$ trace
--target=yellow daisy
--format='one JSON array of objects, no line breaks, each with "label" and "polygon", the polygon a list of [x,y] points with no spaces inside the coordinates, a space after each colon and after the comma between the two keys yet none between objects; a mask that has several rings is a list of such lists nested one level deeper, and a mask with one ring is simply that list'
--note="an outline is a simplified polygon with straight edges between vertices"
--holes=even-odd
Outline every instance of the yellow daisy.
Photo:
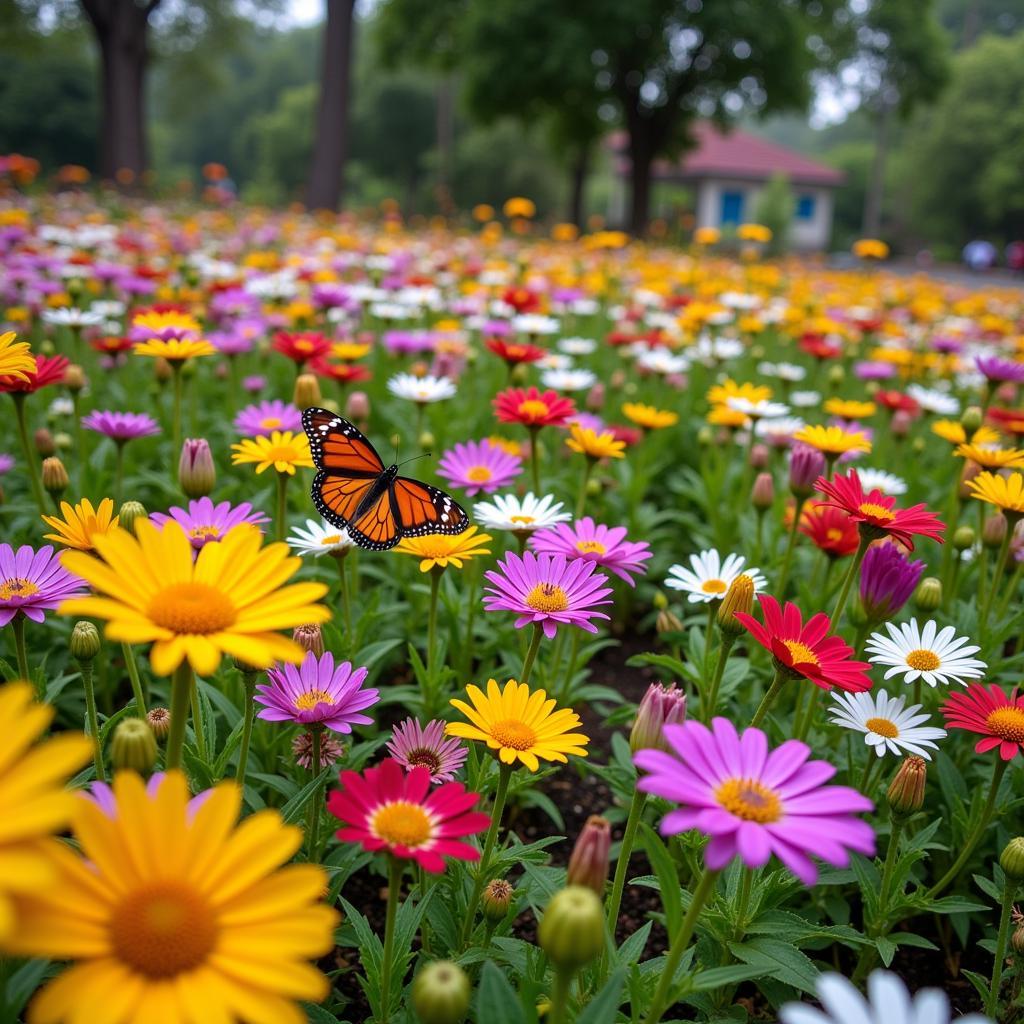
[{"label": "yellow daisy", "polygon": [[795,440],[806,444],[818,450],[828,457],[834,458],[841,454],[853,451],[870,452],[872,447],[871,441],[864,433],[855,431],[846,431],[842,427],[813,425],[803,427],[793,435]]},{"label": "yellow daisy", "polygon": [[119,528],[94,539],[98,558],[79,552],[65,552],[61,559],[66,568],[88,582],[98,596],[68,599],[59,606],[58,613],[106,620],[109,638],[133,644],[152,642],[151,662],[157,675],[168,675],[186,660],[201,677],[215,672],[223,654],[233,655],[258,668],[267,668],[278,660],[299,663],[305,652],[297,643],[275,631],[330,619],[328,608],[314,603],[328,591],[324,584],[309,582],[284,585],[300,569],[300,559],[289,556],[287,544],[275,543],[261,549],[262,534],[257,527],[244,523],[228,531],[218,543],[204,545],[193,563],[193,548],[183,528],[173,520],[160,529],[146,518],[135,522],[135,536]]},{"label": "yellow daisy", "polygon": [[36,370],[36,361],[30,350],[29,343],[16,341],[16,332],[7,332],[0,335],[0,377],[7,377],[19,381],[26,381],[30,380],[29,374],[33,374]]},{"label": "yellow daisy", "polygon": [[105,535],[118,526],[118,516],[114,514],[114,504],[112,499],[104,498],[95,510],[88,498],[73,506],[62,501],[60,507],[63,518],[43,515],[42,520],[58,533],[44,535],[45,539],[54,541],[67,547],[87,551],[93,550],[95,538]]},{"label": "yellow daisy", "polygon": [[36,745],[36,741],[45,732],[54,715],[54,707],[34,702],[33,688],[26,682],[12,682],[0,688],[0,726],[4,739],[0,752],[0,806],[4,807],[0,827],[0,948],[6,948],[7,941],[22,929],[17,912],[16,897],[39,889],[52,887],[57,878],[44,854],[50,847],[52,834],[63,831],[71,817],[77,797],[64,786],[69,777],[89,760],[92,747],[81,733],[66,732]]},{"label": "yellow daisy", "polygon": [[653,406],[640,403],[623,403],[622,412],[630,421],[646,430],[661,429],[675,425],[679,419],[678,414],[672,411],[660,410]]},{"label": "yellow daisy", "polygon": [[968,459],[985,469],[1016,468],[1024,466],[1024,450],[1012,448],[1006,449],[997,446],[983,445],[972,443],[968,444],[962,443],[954,450],[954,455]]},{"label": "yellow daisy", "polygon": [[522,445],[519,442],[496,435],[491,435],[486,439],[492,446],[497,447],[510,454],[522,457],[523,451]]},{"label": "yellow daisy", "polygon": [[394,549],[397,552],[411,555],[421,559],[419,567],[421,572],[427,572],[435,568],[443,571],[450,564],[459,569],[463,567],[464,562],[478,556],[491,554],[491,550],[483,545],[488,544],[493,538],[489,535],[479,532],[477,526],[471,526],[458,535],[431,534],[425,536],[403,538]]},{"label": "yellow daisy", "polygon": [[1003,476],[986,471],[971,480],[967,481],[972,497],[1000,508],[1004,513],[1008,512],[1019,516],[1024,514],[1024,474],[1015,471],[1008,476]]},{"label": "yellow daisy", "polygon": [[302,1024],[307,1016],[295,1000],[322,1001],[330,988],[324,975],[307,961],[330,951],[338,915],[319,901],[328,881],[322,868],[311,864],[286,864],[301,845],[302,830],[284,824],[278,811],[262,810],[237,825],[242,795],[235,783],[222,783],[196,808],[190,808],[187,784],[180,772],[169,772],[151,796],[139,775],[125,770],[116,777],[112,790],[117,812],[108,814],[96,801],[80,796],[73,800],[72,828],[82,852],[54,843],[50,858],[58,881],[17,899],[21,924],[9,948],[16,954],[75,961],[38,995],[28,1017],[39,1024],[76,1024],[87,1017],[92,1024],[131,1024],[135,1022],[235,1024]]},{"label": "yellow daisy", "polygon": [[731,428],[739,428],[747,426],[750,421],[749,417],[744,413],[724,405],[716,405],[707,413],[706,420],[709,424]]},{"label": "yellow daisy", "polygon": [[135,344],[133,350],[136,355],[162,358],[173,364],[183,362],[194,357],[206,356],[215,354],[217,350],[209,341],[187,338],[172,338],[168,340],[152,338]]},{"label": "yellow daisy", "polygon": [[487,682],[487,695],[476,685],[468,685],[467,690],[472,706],[461,700],[453,699],[449,702],[473,723],[453,722],[445,726],[448,735],[485,742],[490,749],[497,751],[500,761],[513,766],[518,760],[531,771],[538,771],[540,760],[566,763],[569,755],[586,756],[589,737],[574,731],[581,726],[579,716],[570,709],[555,710],[556,700],[548,698],[544,689],[531,691],[528,685],[510,679],[502,690],[493,678]]},{"label": "yellow daisy", "polygon": [[350,362],[359,360],[369,353],[371,345],[353,342],[337,342],[331,345],[331,353],[333,358],[345,362]]},{"label": "yellow daisy", "polygon": [[164,339],[181,338],[198,335],[202,327],[193,315],[174,310],[166,311],[150,311],[137,314],[132,320],[132,326],[150,332],[154,335]]},{"label": "yellow daisy", "polygon": [[608,431],[599,433],[592,429],[582,427],[574,422],[570,429],[570,436],[565,443],[572,451],[586,455],[589,459],[614,458],[623,459],[626,445],[624,441],[617,440],[612,432]]},{"label": "yellow daisy", "polygon": [[[931,424],[932,432],[953,445],[962,445],[968,442],[967,433],[961,422],[954,420],[938,420]],[[982,426],[970,436],[970,444],[990,445],[999,443],[999,433],[991,427]]]},{"label": "yellow daisy", "polygon": [[247,438],[231,447],[234,452],[232,459],[232,465],[255,463],[257,475],[272,467],[279,473],[294,475],[296,467],[313,467],[313,462],[307,437],[304,433],[281,432],[274,430],[269,437],[263,436]]},{"label": "yellow daisy", "polygon": [[877,407],[874,402],[843,399],[832,397],[825,402],[823,408],[826,413],[847,420],[858,420],[868,418],[874,414]]},{"label": "yellow daisy", "polygon": [[771,399],[773,393],[771,388],[765,385],[757,385],[746,382],[740,384],[728,377],[724,382],[710,387],[706,395],[708,402],[712,405],[725,405],[730,398],[738,398],[746,400],[753,404]]}]

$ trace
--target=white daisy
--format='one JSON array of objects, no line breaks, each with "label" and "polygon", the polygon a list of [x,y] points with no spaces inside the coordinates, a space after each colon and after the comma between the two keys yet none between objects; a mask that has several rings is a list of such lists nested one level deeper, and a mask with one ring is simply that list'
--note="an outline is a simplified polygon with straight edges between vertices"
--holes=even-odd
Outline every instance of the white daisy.
[{"label": "white daisy", "polygon": [[334,554],[345,551],[354,546],[354,542],[346,530],[337,528],[325,520],[306,519],[304,528],[294,526],[288,540],[289,546],[299,553],[317,556],[325,554]]},{"label": "white daisy", "polygon": [[821,396],[818,392],[811,390],[802,390],[800,391],[795,391],[789,396],[791,404],[797,407],[813,407],[819,405],[821,401]]},{"label": "white daisy", "polygon": [[105,318],[102,314],[91,310],[84,310],[73,307],[65,307],[49,310],[44,310],[41,315],[43,321],[50,324],[68,326],[74,328],[80,328],[99,325]]},{"label": "white daisy", "polygon": [[409,373],[398,373],[389,379],[387,385],[389,392],[395,396],[425,405],[451,398],[456,394],[455,384],[446,377],[425,376],[419,377]]},{"label": "white daisy", "polygon": [[805,426],[806,422],[802,418],[793,416],[785,416],[773,419],[763,419],[757,420],[754,426],[755,435],[767,441],[773,445],[780,446],[789,442],[794,434]]},{"label": "white daisy", "polygon": [[731,396],[726,399],[727,408],[742,413],[753,419],[771,419],[785,416],[789,411],[789,407],[784,404],[764,399],[756,401],[740,396]]},{"label": "white daisy", "polygon": [[760,362],[757,367],[758,373],[764,376],[774,377],[787,382],[795,383],[804,380],[807,372],[805,368],[797,364],[782,362],[778,363]]},{"label": "white daisy", "polygon": [[669,567],[668,577],[665,582],[668,587],[688,593],[690,603],[707,603],[722,598],[735,578],[742,574],[752,577],[756,593],[765,587],[767,581],[756,568],[743,569],[745,556],[730,553],[723,562],[717,550],[709,549],[690,556],[690,570],[679,564]]},{"label": "white daisy", "polygon": [[560,351],[570,356],[583,356],[591,354],[597,349],[597,343],[595,340],[581,337],[572,337],[559,340],[556,346]]},{"label": "white daisy", "polygon": [[[867,1000],[850,980],[837,973],[820,974],[816,981],[816,991],[823,1008],[818,1009],[802,1003],[787,1003],[779,1009],[780,1024],[951,1024],[951,1011],[947,995],[939,989],[923,989],[911,996],[904,983],[896,974],[879,969],[872,972],[867,979]],[[955,1017],[956,1024],[991,1024],[986,1017],[978,1014]]]},{"label": "white daisy", "polygon": [[563,392],[575,392],[587,390],[597,382],[597,376],[592,371],[585,369],[547,369],[541,375],[541,382],[544,387]]},{"label": "white daisy", "polygon": [[858,469],[858,474],[865,493],[869,493],[874,489],[880,490],[885,494],[893,497],[902,495],[907,492],[907,484],[902,478],[883,470],[867,467]]},{"label": "white daisy", "polygon": [[690,350],[691,355],[702,361],[726,361],[737,358],[744,352],[744,346],[740,341],[730,338],[714,338],[709,335],[702,335]]},{"label": "white daisy", "polygon": [[689,366],[689,358],[674,353],[664,346],[657,346],[651,350],[644,345],[636,358],[637,366],[650,372],[666,376],[685,372]]},{"label": "white daisy", "polygon": [[570,513],[561,511],[564,503],[556,501],[551,494],[538,498],[529,491],[524,497],[520,498],[514,494],[496,495],[489,501],[475,503],[473,511],[474,517],[483,528],[508,530],[518,533],[529,533],[569,521],[572,517]]},{"label": "white daisy", "polygon": [[549,352],[536,362],[536,366],[541,370],[556,370],[563,371],[568,370],[572,367],[573,361],[571,357],[563,353],[555,352]]},{"label": "white daisy", "polygon": [[514,330],[531,336],[555,334],[560,327],[558,319],[540,314],[533,314],[528,313],[514,316],[512,323]]},{"label": "white daisy", "polygon": [[970,656],[981,650],[978,645],[969,645],[969,637],[957,637],[955,626],[947,626],[940,631],[935,620],[928,620],[923,628],[919,628],[915,618],[908,623],[897,625],[885,623],[889,638],[880,632],[871,634],[865,648],[871,664],[891,666],[884,675],[885,680],[902,673],[906,683],[912,683],[919,678],[934,688],[939,682],[947,686],[951,680],[966,686],[965,680],[983,677],[986,663]]},{"label": "white daisy", "polygon": [[921,704],[905,708],[906,696],[890,697],[884,690],[875,692],[833,693],[834,706],[829,709],[831,722],[845,728],[863,732],[866,745],[874,748],[878,757],[882,757],[887,751],[898,756],[909,752],[930,761],[931,757],[925,748],[938,749],[934,740],[945,738],[946,730],[925,725],[929,720],[928,714],[917,714],[921,709]]},{"label": "white daisy", "polygon": [[910,383],[907,388],[907,392],[925,411],[944,416],[954,416],[960,413],[960,403],[957,398],[937,389],[930,389],[916,383]]}]

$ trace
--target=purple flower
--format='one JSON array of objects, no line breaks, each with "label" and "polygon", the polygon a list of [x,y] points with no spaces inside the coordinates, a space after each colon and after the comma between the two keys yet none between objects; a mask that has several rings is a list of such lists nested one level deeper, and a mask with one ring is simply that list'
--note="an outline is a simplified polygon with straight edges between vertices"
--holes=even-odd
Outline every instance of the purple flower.
[{"label": "purple flower", "polygon": [[869,621],[877,622],[891,618],[899,612],[913,593],[925,568],[924,561],[910,561],[895,544],[888,542],[869,547],[862,563],[860,579],[860,597],[865,614]]},{"label": "purple flower", "polygon": [[7,542],[0,545],[0,626],[6,626],[20,612],[35,622],[44,622],[44,611],[55,609],[67,598],[83,596],[86,584],[62,566],[52,547],[48,545],[36,551],[26,544],[15,551]]},{"label": "purple flower", "polygon": [[498,565],[498,571],[489,571],[484,575],[494,586],[485,588],[484,607],[490,611],[513,611],[519,615],[515,622],[515,628],[522,628],[531,623],[541,624],[547,638],[554,638],[558,624],[574,625],[595,634],[599,629],[590,621],[595,618],[608,619],[607,615],[594,609],[598,606],[611,603],[607,576],[595,571],[595,564],[580,558],[569,561],[562,555],[534,554],[527,550],[522,556],[509,551]]},{"label": "purple flower", "polygon": [[224,501],[215,505],[209,497],[205,496],[189,502],[188,510],[178,507],[170,507],[167,514],[155,512],[150,517],[161,529],[169,521],[174,520],[182,526],[194,549],[199,550],[207,543],[220,541],[229,530],[242,523],[260,525],[269,521],[268,517],[258,510],[254,511],[250,503],[244,503],[233,507],[230,502]]},{"label": "purple flower", "polygon": [[854,367],[854,373],[860,380],[880,380],[887,379],[895,375],[896,369],[893,365],[884,362],[867,361],[856,363]]},{"label": "purple flower", "polygon": [[415,718],[410,717],[395,727],[386,747],[392,758],[409,771],[420,765],[428,767],[431,782],[435,784],[453,781],[456,774],[467,758],[468,751],[459,739],[445,736],[445,722],[441,720],[432,720],[423,728]]},{"label": "purple flower", "polygon": [[645,563],[653,554],[648,543],[626,541],[626,527],[610,527],[597,523],[590,517],[585,517],[572,524],[561,524],[535,532],[528,543],[536,553],[560,554],[569,559],[584,559],[617,575],[631,586],[635,586],[631,573],[642,574],[646,572]]},{"label": "purple flower", "polygon": [[292,404],[275,399],[264,401],[248,406],[240,411],[234,421],[235,430],[243,437],[269,436],[275,431],[287,431],[298,432],[302,430],[302,412]]},{"label": "purple flower", "polygon": [[266,378],[260,375],[251,375],[243,378],[242,382],[242,386],[245,391],[250,393],[257,394],[265,388],[267,383]]},{"label": "purple flower", "polygon": [[146,414],[138,413],[97,410],[82,419],[81,423],[83,427],[102,434],[122,444],[130,440],[160,433],[160,427],[154,419]]},{"label": "purple flower", "polygon": [[7,453],[0,453],[0,476],[8,472],[15,466],[16,462],[15,458],[11,455]]},{"label": "purple flower", "polygon": [[989,382],[1000,383],[1008,382],[1019,383],[1024,381],[1024,363],[1009,360],[996,356],[980,356],[975,358],[975,364],[978,370],[986,377]]},{"label": "purple flower", "polygon": [[442,455],[438,465],[438,472],[451,486],[463,489],[470,497],[482,492],[490,494],[507,485],[519,475],[522,469],[522,459],[485,440],[457,444]]},{"label": "purple flower", "polygon": [[228,356],[235,356],[247,353],[253,349],[253,340],[233,330],[210,332],[206,338],[221,354]]},{"label": "purple flower", "polygon": [[822,453],[809,445],[798,443],[793,446],[790,456],[789,477],[789,484],[791,492],[798,498],[806,499],[814,493],[816,480],[825,472],[825,459]]},{"label": "purple flower", "polygon": [[269,683],[257,686],[254,700],[265,707],[257,715],[262,719],[272,721],[288,721],[303,724],[318,723],[335,732],[350,733],[353,724],[372,725],[372,719],[360,712],[376,703],[379,698],[378,689],[361,687],[369,672],[365,666],[354,670],[347,660],[336,667],[333,655],[328,651],[318,659],[313,652],[308,652],[300,666],[288,665],[268,670]]},{"label": "purple flower", "polygon": [[388,351],[393,354],[412,354],[433,351],[435,344],[435,338],[431,333],[423,331],[391,330],[384,333],[383,338],[383,344]]}]

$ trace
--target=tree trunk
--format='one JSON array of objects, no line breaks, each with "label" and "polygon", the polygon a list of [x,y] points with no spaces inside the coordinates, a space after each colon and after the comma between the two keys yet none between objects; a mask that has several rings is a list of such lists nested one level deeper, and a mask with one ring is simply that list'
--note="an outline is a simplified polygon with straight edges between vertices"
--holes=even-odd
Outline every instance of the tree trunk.
[{"label": "tree trunk", "polygon": [[355,28],[354,14],[355,0],[326,0],[326,19],[323,36],[320,94],[315,129],[314,147],[306,196],[307,206],[312,209],[337,209],[343,194],[344,170],[348,152],[349,131],[348,116],[350,102],[352,53]]},{"label": "tree trunk", "polygon": [[585,190],[590,162],[590,145],[583,145],[577,152],[572,162],[570,170],[570,198],[568,214],[568,221],[583,229],[584,225],[584,208]]},{"label": "tree trunk", "polygon": [[629,153],[630,157],[630,205],[628,221],[628,231],[636,237],[643,237],[647,229],[650,210],[650,199],[653,156],[649,127],[641,118],[637,118],[630,126]]},{"label": "tree trunk", "polygon": [[453,83],[450,75],[444,75],[438,82],[436,97],[436,135],[438,154],[436,194],[436,201],[441,214],[450,215],[454,210],[452,187],[452,174],[454,162],[455,128]]},{"label": "tree trunk", "polygon": [[881,231],[882,209],[884,195],[885,173],[889,146],[891,122],[895,112],[893,104],[886,104],[878,115],[876,127],[875,149],[865,198],[862,222],[862,238],[877,238]]}]

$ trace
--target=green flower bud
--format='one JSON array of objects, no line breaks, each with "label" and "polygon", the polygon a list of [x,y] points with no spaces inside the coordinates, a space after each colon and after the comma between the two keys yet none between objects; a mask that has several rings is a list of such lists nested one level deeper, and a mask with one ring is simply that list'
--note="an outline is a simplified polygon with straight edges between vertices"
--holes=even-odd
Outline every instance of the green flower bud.
[{"label": "green flower bud", "polygon": [[468,977],[459,965],[450,961],[436,961],[429,964],[418,973],[412,985],[412,1003],[420,1024],[461,1024],[468,1011],[471,998],[471,986]]},{"label": "green flower bud", "polygon": [[170,729],[171,717],[168,709],[161,707],[155,707],[150,709],[146,716],[146,721],[157,740],[163,740],[168,734]]},{"label": "green flower bud", "polygon": [[97,628],[91,621],[79,621],[74,626],[70,640],[70,653],[77,662],[91,662],[98,654],[101,648],[101,640]]},{"label": "green flower bud", "polygon": [[976,406],[969,406],[964,411],[961,417],[960,422],[964,428],[969,440],[971,435],[981,427],[984,419],[983,413],[980,407]]},{"label": "green flower bud", "polygon": [[752,576],[742,573],[734,578],[727,591],[717,612],[717,621],[719,629],[724,633],[734,637],[745,632],[745,628],[735,617],[736,613],[751,614],[754,594],[754,582]]},{"label": "green flower bud", "polygon": [[604,945],[605,930],[602,903],[592,890],[583,886],[570,886],[556,893],[549,903],[538,930],[539,943],[557,969],[575,971],[589,963],[599,955]]},{"label": "green flower bud", "polygon": [[419,436],[418,441],[420,448],[425,451],[432,449],[436,442],[436,439],[434,434],[428,431],[423,431]]},{"label": "green flower bud", "polygon": [[924,759],[916,756],[909,756],[902,761],[887,791],[887,798],[891,811],[897,815],[907,816],[919,810],[923,806],[927,773],[927,765]]},{"label": "green flower bud", "polygon": [[321,406],[322,398],[318,379],[313,373],[303,373],[296,378],[293,396],[294,404],[304,410],[308,408]]},{"label": "green flower bud", "polygon": [[59,497],[66,490],[70,483],[67,471],[59,457],[51,456],[43,460],[41,468],[41,476],[44,489],[53,497]]},{"label": "green flower bud", "polygon": [[931,612],[937,610],[941,605],[943,596],[941,580],[935,577],[924,577],[918,586],[914,599],[916,607],[923,612]]},{"label": "green flower bud", "polygon": [[1002,852],[1000,859],[1000,864],[1006,874],[1012,881],[1019,882],[1024,881],[1024,837],[1019,836],[1010,840]]},{"label": "green flower bud", "polygon": [[657,591],[652,601],[653,605],[656,610],[661,611],[669,607],[669,601],[666,595],[662,591]]},{"label": "green flower bud", "polygon": [[155,764],[157,756],[157,743],[152,729],[144,720],[132,717],[122,720],[114,730],[110,748],[112,762],[116,770],[129,769],[143,775],[148,774]]},{"label": "green flower bud", "polygon": [[969,526],[960,526],[955,530],[952,540],[953,545],[956,550],[961,551],[967,550],[973,547],[976,539],[976,535],[974,529]]},{"label": "green flower bud", "polygon": [[118,525],[123,529],[133,534],[136,532],[136,524],[141,520],[147,518],[147,513],[145,507],[139,501],[126,501],[120,507],[118,514]]},{"label": "green flower bud", "polygon": [[482,909],[485,919],[495,923],[502,921],[508,914],[514,894],[514,888],[509,882],[503,879],[494,879],[486,886],[482,895]]}]

